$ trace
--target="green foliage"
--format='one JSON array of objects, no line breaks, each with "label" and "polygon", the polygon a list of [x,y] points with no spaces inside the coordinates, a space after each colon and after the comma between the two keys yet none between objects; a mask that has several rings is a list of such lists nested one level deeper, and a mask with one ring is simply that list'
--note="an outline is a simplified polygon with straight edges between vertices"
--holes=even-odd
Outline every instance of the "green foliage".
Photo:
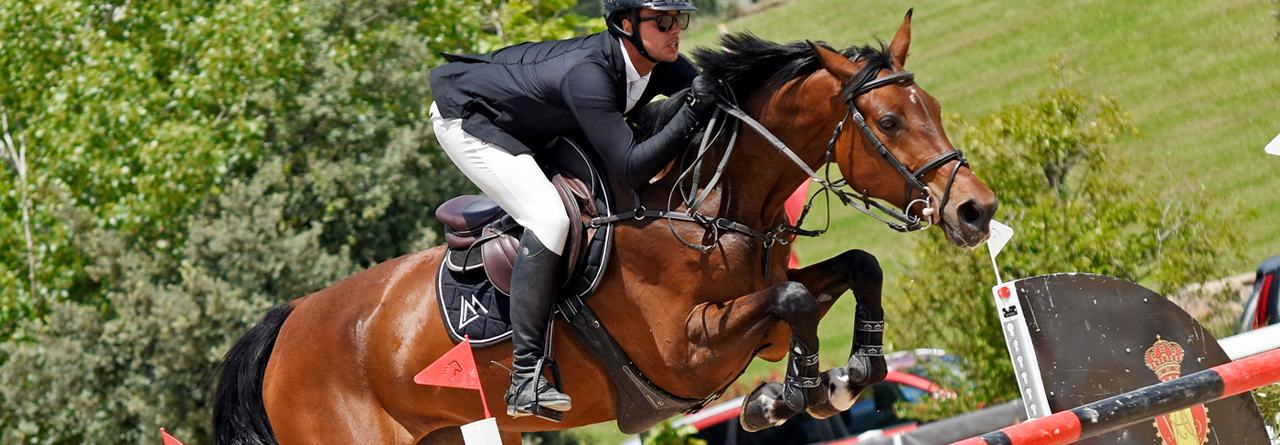
[{"label": "green foliage", "polygon": [[[593,22],[558,12],[563,2],[383,0],[249,0],[85,3],[72,1],[20,0],[0,3],[0,112],[3,119],[4,167],[0,169],[0,245],[15,246],[0,253],[0,443],[134,443],[153,440],[162,425],[191,445],[206,440],[215,367],[229,346],[272,306],[319,289],[366,266],[434,244],[436,226],[431,212],[440,201],[472,188],[438,149],[429,124],[429,68],[442,62],[437,52],[517,38],[561,37],[593,30]],[[494,11],[506,30],[501,34],[472,17],[475,11]]]},{"label": "green foliage", "polygon": [[433,45],[437,50],[460,53],[483,53],[521,42],[561,39],[597,32],[605,29],[603,17],[588,18],[571,11],[578,3],[574,0],[473,0],[460,2],[455,0],[417,0],[417,6],[433,19],[419,22],[419,34],[430,38]]},{"label": "green foliage", "polygon": [[1,442],[14,443],[150,442],[162,425],[191,444],[210,435],[207,409],[211,401],[216,366],[233,341],[284,295],[303,295],[356,270],[346,256],[326,253],[320,244],[320,225],[298,231],[283,223],[287,207],[280,164],[269,165],[250,183],[232,179],[216,204],[190,222],[189,243],[184,247],[176,281],[166,281],[166,254],[135,250],[115,231],[93,227],[90,213],[72,208],[63,216],[86,235],[76,238],[74,248],[96,261],[88,267],[90,278],[108,286],[109,313],[70,301],[52,302],[49,318],[26,320],[12,340],[0,346],[9,358],[0,368],[0,392],[5,404]]},{"label": "green foliage", "polygon": [[[1001,216],[996,217],[1017,230],[1002,254],[1001,275],[1006,279],[1062,272],[1089,272],[1144,283],[1158,292],[1175,290],[1218,276],[1222,264],[1232,262],[1244,237],[1229,223],[1233,220],[1209,201],[1198,185],[1172,181],[1135,183],[1138,177],[1125,176],[1133,171],[1110,148],[1118,138],[1138,134],[1130,116],[1106,96],[1088,97],[1065,85],[1048,89],[1033,101],[1004,107],[975,126],[963,125],[957,134],[973,163],[1001,200]],[[968,359],[977,388],[954,399],[931,402],[924,408],[940,418],[1017,397],[1016,384],[992,302],[985,298],[994,282],[987,253],[981,249],[958,250],[948,246],[939,231],[932,231],[916,250],[916,267],[905,272],[907,294],[912,296],[901,308],[898,336],[908,346],[940,347]]]},{"label": "green foliage", "polygon": [[698,431],[693,425],[686,425],[682,427],[676,428],[670,420],[666,420],[656,427],[654,433],[643,438],[643,445],[706,445],[706,440],[690,437]]},{"label": "green foliage", "polygon": [[1280,384],[1275,384],[1256,389],[1252,393],[1262,415],[1264,422],[1271,428],[1272,438],[1275,439],[1280,438]]},{"label": "green foliage", "polygon": [[542,431],[522,434],[522,444],[527,445],[582,445],[590,442],[584,442],[578,438],[578,436],[569,431]]},{"label": "green foliage", "polygon": [[[227,178],[237,161],[261,157],[268,128],[266,118],[282,109],[280,101],[295,86],[277,81],[300,76],[306,66],[298,58],[297,8],[281,7],[266,1],[246,0],[233,2],[145,5],[40,1],[6,2],[0,9],[0,86],[0,110],[6,114],[14,140],[26,148],[29,180],[19,184],[6,170],[0,183],[1,226],[12,228],[17,187],[30,197],[35,240],[35,299],[30,288],[6,295],[6,316],[0,325],[7,334],[16,319],[45,312],[36,301],[68,300],[89,304],[107,304],[101,286],[82,271],[94,261],[71,247],[75,236],[58,216],[64,207],[82,208],[91,218],[88,228],[112,230],[126,243],[172,257],[181,250],[187,216]],[[6,249],[0,256],[7,271],[14,271],[21,251]],[[18,230],[0,230],[4,245],[17,245]]]}]

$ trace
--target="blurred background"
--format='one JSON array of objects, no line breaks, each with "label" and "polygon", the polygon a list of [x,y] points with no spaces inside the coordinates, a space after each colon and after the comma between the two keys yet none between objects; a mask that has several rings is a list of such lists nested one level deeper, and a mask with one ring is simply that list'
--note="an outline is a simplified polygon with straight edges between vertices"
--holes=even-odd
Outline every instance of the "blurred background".
[{"label": "blurred background", "polygon": [[[485,52],[522,41],[565,38],[603,30],[597,0],[177,0],[161,2],[8,0],[0,4],[0,309],[0,443],[158,443],[160,426],[189,444],[209,443],[209,409],[215,370],[224,352],[270,307],[321,288],[366,267],[438,243],[434,206],[472,188],[439,151],[428,121],[430,68],[443,63],[437,52]],[[822,40],[840,48],[889,40],[909,8],[915,8],[909,71],[943,106],[949,137],[1002,200],[997,218],[1018,231],[1000,259],[1004,279],[1073,271],[1110,275],[1140,283],[1177,301],[1219,337],[1235,334],[1259,264],[1280,252],[1280,157],[1264,155],[1262,147],[1280,132],[1280,5],[1277,0],[1033,1],[702,0],[681,49],[715,45],[719,33],[749,31],[771,41]],[[947,246],[938,230],[902,235],[849,209],[830,208],[828,235],[799,241],[794,249],[802,266],[857,247],[878,256],[885,270],[889,350],[940,348],[965,369],[935,379],[955,395],[896,405],[897,414],[928,422],[1018,397],[989,293],[996,280],[984,247],[968,250]],[[845,362],[854,303],[838,303],[820,330],[826,366]],[[607,423],[564,433],[528,435],[529,443],[616,443],[626,438]],[[783,364],[756,361],[725,398],[747,393],[762,380],[779,380]],[[829,210],[819,198],[805,226],[825,226]],[[1258,396],[1275,413],[1280,398]]]}]

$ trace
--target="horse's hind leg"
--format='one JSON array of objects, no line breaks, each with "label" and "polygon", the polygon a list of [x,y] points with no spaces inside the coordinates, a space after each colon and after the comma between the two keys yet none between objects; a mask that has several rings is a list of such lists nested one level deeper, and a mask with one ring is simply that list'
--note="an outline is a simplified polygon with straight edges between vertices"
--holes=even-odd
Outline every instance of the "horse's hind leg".
[{"label": "horse's hind leg", "polygon": [[857,303],[855,319],[855,335],[849,360],[846,367],[832,368],[821,375],[821,386],[825,389],[826,397],[822,402],[809,406],[808,412],[816,418],[825,418],[850,408],[858,394],[871,385],[884,379],[887,373],[887,366],[883,357],[883,340],[884,314],[882,306],[882,271],[875,257],[861,250],[851,250],[821,263],[802,269],[789,272],[789,278],[804,284],[818,299],[827,310],[844,291],[852,290]]},{"label": "horse's hind leg", "polygon": [[779,318],[791,327],[792,332],[787,375],[784,383],[771,382],[760,386],[747,397],[740,418],[741,426],[750,432],[778,425],[810,405],[825,403],[825,392],[820,386],[818,350],[817,324],[821,317],[821,309],[818,302],[802,284],[794,282],[784,282],[769,289],[773,298],[768,310],[770,314]]}]

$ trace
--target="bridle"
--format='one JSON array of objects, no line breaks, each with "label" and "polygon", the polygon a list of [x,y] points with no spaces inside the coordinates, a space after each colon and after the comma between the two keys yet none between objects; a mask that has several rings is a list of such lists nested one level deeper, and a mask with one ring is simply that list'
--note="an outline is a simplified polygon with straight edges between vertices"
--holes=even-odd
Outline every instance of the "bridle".
[{"label": "bridle", "polygon": [[[887,85],[914,81],[914,74],[908,71],[894,72],[882,78],[873,78],[880,70],[865,70],[848,83],[842,83],[842,92],[848,111],[834,129],[826,153],[824,177],[815,172],[793,151],[761,124],[736,106],[734,98],[718,97],[716,111],[712,117],[695,160],[681,174],[677,184],[692,175],[691,193],[684,193],[686,211],[671,210],[670,197],[667,210],[645,209],[637,193],[635,210],[592,220],[591,225],[597,226],[628,218],[641,219],[653,217],[693,222],[713,228],[715,241],[710,245],[693,244],[685,240],[672,228],[672,232],[685,246],[705,253],[717,244],[721,230],[736,231],[762,240],[767,250],[777,243],[788,244],[794,235],[818,237],[829,229],[805,230],[800,227],[819,193],[834,194],[846,205],[851,206],[901,232],[916,231],[927,227],[930,222],[910,213],[910,209],[917,204],[923,205],[922,214],[928,217],[933,213],[932,198],[929,187],[920,180],[924,175],[952,161],[959,160],[951,172],[938,209],[945,208],[954,181],[960,167],[969,165],[960,150],[955,149],[939,155],[913,171],[909,169],[893,155],[871,129],[856,104],[856,99],[866,93]],[[699,207],[718,181],[736,144],[737,130],[731,130],[726,150],[714,174],[698,195],[700,163],[717,136],[712,135],[724,130],[712,131],[725,113],[752,128],[821,187],[808,201],[794,225],[784,221],[778,228],[764,232],[731,220],[700,214]],[[887,207],[872,199],[867,190],[847,191],[842,188],[850,184],[846,179],[831,181],[830,166],[837,142],[851,117],[876,150],[905,180],[905,206],[900,210]],[[872,208],[884,213],[889,219],[876,214]],[[918,192],[922,197],[912,198]]]},{"label": "bridle", "polygon": [[[871,129],[856,104],[856,99],[866,93],[881,87],[892,84],[914,82],[914,73],[907,71],[901,71],[855,84],[860,75],[848,84],[841,84],[848,111],[843,119],[837,124],[828,146],[826,162],[828,166],[834,155],[836,143],[843,131],[845,122],[851,117],[880,156],[902,176],[905,182],[904,206],[900,211],[883,206],[872,200],[866,190],[850,193],[840,189],[848,183],[843,179],[835,183],[829,181],[829,170],[826,179],[819,178],[814,174],[809,175],[828,191],[840,197],[841,201],[862,211],[901,232],[915,231],[927,227],[919,217],[910,213],[910,209],[918,203],[924,206],[921,213],[928,218],[932,215],[934,207],[930,204],[933,199],[929,187],[920,180],[924,175],[954,160],[958,160],[951,172],[941,200],[936,208],[940,211],[945,208],[959,168],[968,165],[967,160],[959,149],[954,149],[935,157],[914,171],[909,169],[893,155]],[[873,206],[898,222],[888,221],[869,211]],[[863,206],[854,205],[853,199],[863,202]],[[913,192],[919,192],[921,198],[913,198]],[[870,73],[875,75],[878,71]]]}]

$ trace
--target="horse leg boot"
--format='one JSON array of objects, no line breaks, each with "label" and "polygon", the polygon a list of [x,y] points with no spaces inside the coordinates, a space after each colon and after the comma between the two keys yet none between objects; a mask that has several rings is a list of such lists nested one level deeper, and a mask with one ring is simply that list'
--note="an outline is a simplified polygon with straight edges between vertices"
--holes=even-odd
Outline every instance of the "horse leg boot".
[{"label": "horse leg boot", "polygon": [[747,397],[740,415],[740,424],[746,431],[756,431],[778,425],[812,405],[826,403],[826,391],[820,384],[817,326],[821,313],[817,301],[801,283],[788,282],[777,285],[778,297],[770,312],[792,327],[792,333],[787,374],[784,383],[771,382],[760,386]]},{"label": "horse leg boot", "polygon": [[793,278],[806,283],[810,290],[834,303],[834,298],[847,290],[852,290],[857,302],[854,341],[847,366],[829,369],[821,375],[821,385],[827,394],[826,402],[811,405],[807,410],[814,418],[826,418],[850,408],[859,394],[868,387],[884,379],[887,373],[887,367],[883,355],[883,345],[884,314],[882,304],[882,271],[875,257],[865,252],[853,250],[803,270],[789,273]]},{"label": "horse leg boot", "polygon": [[561,257],[544,246],[531,230],[525,230],[521,238],[521,247],[513,268],[512,277],[510,310],[514,356],[511,385],[504,397],[508,415],[515,417],[533,415],[553,421],[563,420],[563,412],[571,409],[571,399],[549,383],[543,375],[545,332],[554,302],[554,280]]}]

